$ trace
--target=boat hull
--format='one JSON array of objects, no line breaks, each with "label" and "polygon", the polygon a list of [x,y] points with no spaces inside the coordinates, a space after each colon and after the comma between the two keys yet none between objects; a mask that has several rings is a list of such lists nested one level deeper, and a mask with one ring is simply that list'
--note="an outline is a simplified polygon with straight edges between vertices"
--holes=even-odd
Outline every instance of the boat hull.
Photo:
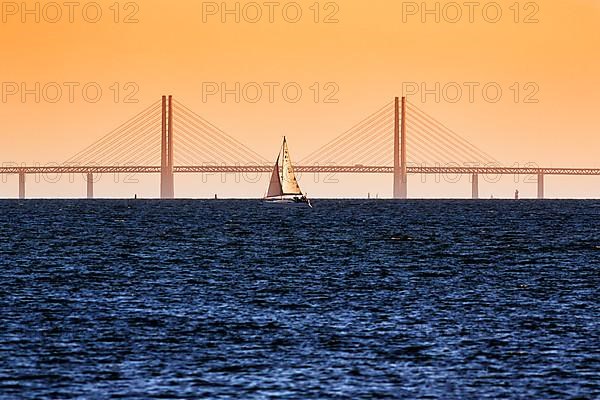
[{"label": "boat hull", "polygon": [[291,198],[265,198],[264,201],[265,204],[281,205],[300,206],[307,206],[312,207],[310,200],[305,197],[295,197]]}]

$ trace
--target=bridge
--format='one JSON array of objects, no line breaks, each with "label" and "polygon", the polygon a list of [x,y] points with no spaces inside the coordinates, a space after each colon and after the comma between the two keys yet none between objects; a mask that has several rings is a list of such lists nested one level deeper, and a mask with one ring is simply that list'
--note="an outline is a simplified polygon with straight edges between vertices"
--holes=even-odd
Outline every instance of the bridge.
[{"label": "bridge", "polygon": [[[544,199],[544,178],[549,175],[600,176],[600,169],[584,168],[572,168],[504,167],[495,159],[404,98],[396,98],[301,160],[294,168],[298,173],[393,174],[393,196],[397,199],[408,199],[408,174],[471,175],[472,199],[479,199],[479,176],[520,175],[537,176],[538,199]],[[161,100],[151,105],[60,165],[42,166],[7,165],[0,167],[0,174],[19,175],[19,199],[25,199],[26,176],[36,174],[83,174],[86,181],[88,198],[94,198],[94,175],[127,173],[160,174],[160,198],[165,199],[175,198],[175,174],[188,173],[272,173],[273,164],[170,96],[162,96]]]}]

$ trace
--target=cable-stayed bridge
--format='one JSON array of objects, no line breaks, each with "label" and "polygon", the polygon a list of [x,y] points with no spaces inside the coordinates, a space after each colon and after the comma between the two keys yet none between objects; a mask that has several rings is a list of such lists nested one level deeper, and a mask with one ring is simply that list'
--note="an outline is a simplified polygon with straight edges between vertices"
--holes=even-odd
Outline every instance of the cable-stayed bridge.
[{"label": "cable-stayed bridge", "polygon": [[[30,167],[17,165],[0,167],[0,174],[15,174],[19,176],[19,198],[25,199],[26,176],[32,174],[84,174],[87,184],[87,198],[94,198],[94,174],[112,173],[160,173],[160,197],[167,200],[175,197],[175,174],[188,173],[271,173],[273,167],[271,162],[170,96],[163,96],[161,100],[152,104],[60,165]],[[479,199],[479,176],[536,175],[538,182],[538,198],[544,198],[544,177],[548,175],[600,175],[600,169],[570,168],[523,168],[505,167],[497,160],[404,98],[395,98],[295,164],[296,172],[320,173],[393,174],[393,198],[404,199],[408,197],[407,174],[471,174],[472,198]]]}]

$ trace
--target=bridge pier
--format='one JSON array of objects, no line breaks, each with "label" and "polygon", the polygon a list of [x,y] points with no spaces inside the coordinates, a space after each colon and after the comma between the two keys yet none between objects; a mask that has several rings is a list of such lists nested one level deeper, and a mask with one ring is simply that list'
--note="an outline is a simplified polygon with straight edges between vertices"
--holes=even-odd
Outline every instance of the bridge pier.
[{"label": "bridge pier", "polygon": [[24,171],[20,171],[18,177],[19,175],[19,199],[23,200],[24,198],[25,200],[25,188],[26,176]]},{"label": "bridge pier", "polygon": [[93,174],[91,173],[87,173],[86,177],[87,189],[87,199],[93,199],[94,197],[94,187]]},{"label": "bridge pier", "polygon": [[397,96],[395,99],[395,114],[394,137],[394,177],[393,194],[394,199],[407,199],[407,164],[406,141],[406,97],[402,97],[401,103],[400,105],[400,100]]},{"label": "bridge pier", "polygon": [[539,173],[537,177],[537,198],[540,199],[544,199],[545,197],[544,179],[545,177],[543,173]]},{"label": "bridge pier", "polygon": [[474,173],[472,176],[472,199],[475,200],[479,199],[479,183],[478,174]]}]

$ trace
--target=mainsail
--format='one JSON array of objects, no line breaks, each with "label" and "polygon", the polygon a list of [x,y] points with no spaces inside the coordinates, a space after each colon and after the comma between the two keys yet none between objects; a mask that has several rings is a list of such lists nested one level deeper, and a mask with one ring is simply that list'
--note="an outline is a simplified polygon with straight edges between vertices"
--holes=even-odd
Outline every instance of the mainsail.
[{"label": "mainsail", "polygon": [[284,136],[283,149],[283,164],[282,185],[284,195],[302,195],[302,192],[298,184],[297,180],[295,176],[286,140]]},{"label": "mainsail", "polygon": [[280,175],[280,170],[279,161],[282,153],[279,154],[272,173],[270,182],[266,197],[278,197],[288,195],[298,196],[297,195],[302,196],[302,192],[296,179],[289,152],[286,139],[284,138],[282,149],[283,156],[282,167],[282,175]]}]

